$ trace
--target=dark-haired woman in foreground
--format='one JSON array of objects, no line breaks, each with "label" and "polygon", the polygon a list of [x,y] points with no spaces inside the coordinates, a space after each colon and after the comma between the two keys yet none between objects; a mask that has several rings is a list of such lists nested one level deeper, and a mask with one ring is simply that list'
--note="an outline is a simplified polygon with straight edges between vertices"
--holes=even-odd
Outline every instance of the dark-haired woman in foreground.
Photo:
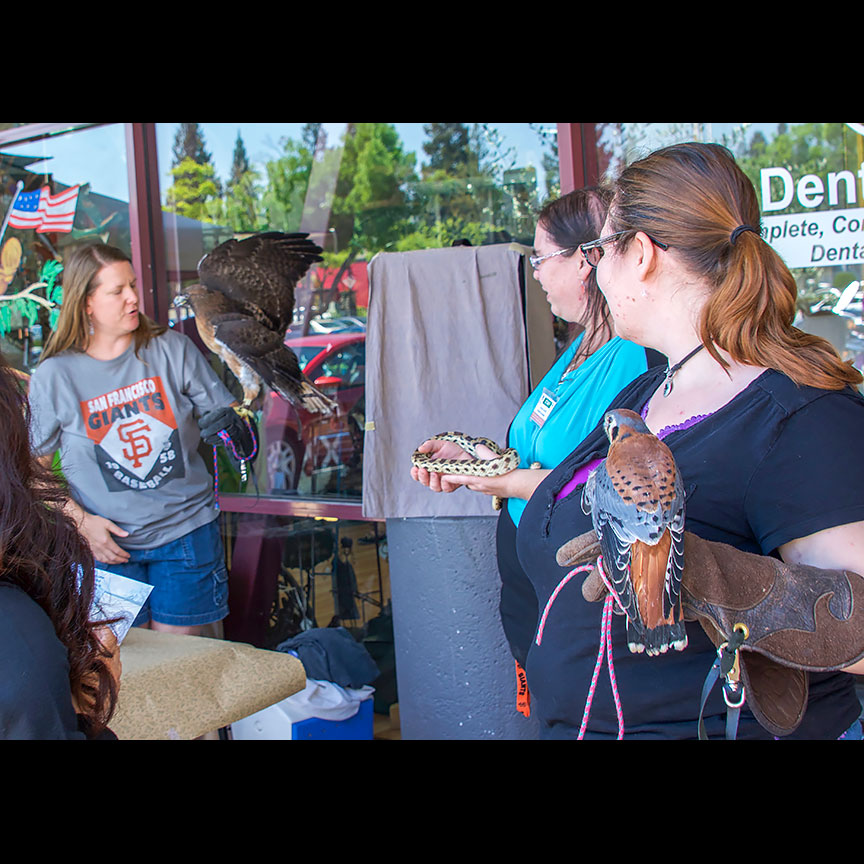
[{"label": "dark-haired woman in foreground", "polygon": [[89,618],[94,588],[94,564],[89,546],[62,508],[68,495],[55,474],[45,467],[31,454],[28,430],[29,408],[22,383],[0,354],[0,414],[4,419],[3,433],[0,437],[0,739],[63,739],[116,738],[107,726],[115,707],[119,684],[120,666],[116,643],[110,630]]}]

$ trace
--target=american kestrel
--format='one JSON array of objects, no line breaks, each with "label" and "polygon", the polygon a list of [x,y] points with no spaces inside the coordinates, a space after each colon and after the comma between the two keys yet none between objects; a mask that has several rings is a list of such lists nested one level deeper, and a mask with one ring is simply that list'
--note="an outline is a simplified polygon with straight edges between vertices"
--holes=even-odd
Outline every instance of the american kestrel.
[{"label": "american kestrel", "polygon": [[683,566],[684,498],[683,484],[674,458],[669,448],[652,433],[638,414],[625,409],[607,411],[604,418],[604,428],[610,444],[606,458],[589,476],[583,489],[582,506],[584,512],[591,515],[594,529],[600,541],[603,570],[609,586],[627,617],[628,648],[635,653],[644,651],[651,655],[665,653],[668,649],[683,650],[688,643],[681,608],[681,582]]}]

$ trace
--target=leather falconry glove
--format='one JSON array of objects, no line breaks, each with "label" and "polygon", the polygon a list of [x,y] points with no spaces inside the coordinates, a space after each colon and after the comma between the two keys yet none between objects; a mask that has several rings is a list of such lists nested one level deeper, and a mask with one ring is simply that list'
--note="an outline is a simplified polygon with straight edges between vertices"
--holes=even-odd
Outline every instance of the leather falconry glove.
[{"label": "leather falconry glove", "polygon": [[[198,420],[202,438],[206,443],[215,446],[223,443],[228,454],[239,464],[251,458],[256,453],[258,433],[257,426],[251,412],[230,406],[205,413]],[[230,440],[230,447],[223,436]]]},{"label": "leather falconry glove", "polygon": [[[725,544],[709,541],[684,531],[682,602],[684,620],[698,621],[717,647],[746,632],[739,656],[741,677],[750,709],[761,726],[776,736],[788,735],[799,726],[806,710],[808,694],[808,671],[827,672],[843,669],[864,657],[864,577],[851,571],[821,569],[806,565],[791,565],[771,557],[744,552]],[[597,561],[601,549],[593,529],[559,547],[556,560],[563,567],[573,567]],[[590,602],[602,601],[607,591],[596,565],[583,582],[582,595]]]}]

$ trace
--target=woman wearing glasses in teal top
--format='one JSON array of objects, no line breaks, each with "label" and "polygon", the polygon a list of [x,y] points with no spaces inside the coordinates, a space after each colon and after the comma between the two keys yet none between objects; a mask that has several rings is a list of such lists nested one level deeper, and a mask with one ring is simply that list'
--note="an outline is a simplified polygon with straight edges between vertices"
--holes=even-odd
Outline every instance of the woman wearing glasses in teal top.
[{"label": "woman wearing glasses in teal top", "polygon": [[[498,563],[502,581],[500,608],[503,627],[516,662],[522,667],[537,626],[538,606],[536,595],[516,556],[516,530],[526,503],[542,480],[598,424],[612,397],[655,362],[665,363],[665,357],[614,336],[606,300],[598,289],[595,272],[579,250],[579,246],[597,237],[606,217],[610,195],[602,188],[579,189],[547,204],[538,216],[531,261],[535,276],[545,291],[553,314],[573,325],[574,337],[516,415],[509,430],[507,445],[519,451],[521,467],[505,475],[492,478],[436,474],[412,467],[412,477],[436,492],[451,492],[463,485],[474,491],[506,499],[497,527]],[[442,458],[468,457],[454,442],[426,441],[420,449]],[[493,457],[481,446],[481,455]]]}]

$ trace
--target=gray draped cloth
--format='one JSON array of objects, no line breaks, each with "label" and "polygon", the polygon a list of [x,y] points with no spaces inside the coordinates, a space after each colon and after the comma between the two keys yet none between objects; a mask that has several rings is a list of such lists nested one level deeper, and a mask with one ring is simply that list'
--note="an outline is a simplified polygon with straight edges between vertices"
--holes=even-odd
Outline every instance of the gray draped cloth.
[{"label": "gray draped cloth", "polygon": [[453,430],[490,438],[503,447],[510,423],[529,392],[528,362],[519,278],[520,252],[508,244],[482,247],[457,247],[375,255],[369,265],[370,299],[367,323],[366,412],[363,482],[363,515],[372,518],[494,515],[490,496],[462,489],[450,494],[435,494],[410,478],[411,455],[421,442],[435,434]]}]

